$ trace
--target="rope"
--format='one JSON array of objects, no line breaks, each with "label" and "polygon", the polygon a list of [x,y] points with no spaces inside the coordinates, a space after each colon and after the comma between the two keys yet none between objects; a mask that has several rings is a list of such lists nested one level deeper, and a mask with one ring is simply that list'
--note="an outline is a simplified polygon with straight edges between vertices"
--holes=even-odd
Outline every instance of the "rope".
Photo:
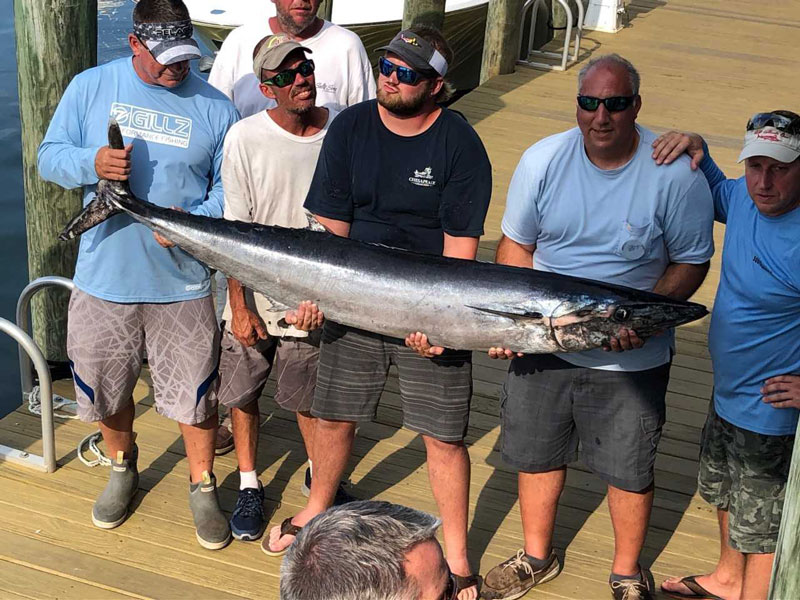
[{"label": "rope", "polygon": [[[84,437],[79,443],[77,449],[77,454],[80,461],[85,465],[89,467],[102,466],[110,466],[113,462],[107,457],[103,453],[97,446],[97,442],[102,439],[102,433],[98,431]],[[90,460],[83,456],[87,449],[93,453],[98,458]]]},{"label": "rope", "polygon": [[[77,402],[63,397],[53,393],[53,411],[61,410],[60,414],[54,413],[54,417],[69,419],[77,419]],[[32,414],[41,415],[41,392],[39,386],[35,386],[31,392],[27,395],[28,409]]]}]

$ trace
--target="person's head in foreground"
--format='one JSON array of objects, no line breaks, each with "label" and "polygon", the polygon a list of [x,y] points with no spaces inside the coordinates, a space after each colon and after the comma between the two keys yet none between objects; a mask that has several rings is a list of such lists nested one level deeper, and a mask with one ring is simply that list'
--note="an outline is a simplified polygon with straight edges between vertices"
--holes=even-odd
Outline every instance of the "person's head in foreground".
[{"label": "person's head in foreground", "polygon": [[776,217],[787,213],[800,206],[800,116],[794,112],[782,110],[756,114],[748,121],[743,149],[739,157],[739,162],[745,161],[745,176],[749,194],[759,211],[765,216]]},{"label": "person's head in foreground", "polygon": [[302,529],[286,555],[281,567],[280,600],[451,600],[454,596],[454,583],[435,534],[440,522],[433,516],[407,507],[380,501],[358,501],[334,507],[317,516]]}]

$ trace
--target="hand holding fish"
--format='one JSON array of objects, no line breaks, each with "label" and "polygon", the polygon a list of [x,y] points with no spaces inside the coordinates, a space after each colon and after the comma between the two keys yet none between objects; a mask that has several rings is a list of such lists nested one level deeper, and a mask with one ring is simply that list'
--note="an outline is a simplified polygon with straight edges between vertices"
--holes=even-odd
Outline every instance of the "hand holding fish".
[{"label": "hand holding fish", "polygon": [[504,360],[514,358],[514,356],[521,357],[525,355],[520,352],[515,353],[509,349],[498,347],[493,347],[488,350],[488,354],[490,358],[495,359],[500,359]]},{"label": "hand holding fish", "polygon": [[440,355],[444,352],[444,348],[440,346],[431,346],[429,342],[426,334],[420,332],[416,332],[408,335],[405,339],[405,345],[412,349],[420,355],[427,358],[432,358]]},{"label": "hand holding fish", "polygon": [[623,327],[619,332],[617,337],[610,337],[608,345],[603,345],[603,350],[608,351],[621,352],[641,348],[644,344],[646,340],[639,338],[635,331]]},{"label": "hand holding fish", "polygon": [[235,309],[234,308],[231,323],[231,330],[235,338],[243,345],[249,347],[255,345],[259,339],[268,339],[268,334],[265,325],[260,317],[245,306]]},{"label": "hand holding fish", "polygon": [[124,181],[128,179],[131,168],[131,161],[130,157],[133,146],[130,144],[123,149],[113,149],[109,146],[102,147],[97,153],[95,157],[95,168],[98,178],[119,181]]},{"label": "hand holding fish", "polygon": [[762,394],[762,401],[769,404],[775,408],[793,408],[800,409],[800,375],[792,375],[790,374],[773,377],[766,380],[760,391]]},{"label": "hand holding fish", "polygon": [[287,311],[284,319],[288,325],[292,325],[297,329],[304,331],[312,331],[322,326],[324,319],[324,313],[318,309],[317,305],[309,301],[302,301],[296,310]]},{"label": "hand holding fish", "polygon": [[652,145],[654,149],[652,156],[658,165],[665,164],[670,164],[685,152],[691,159],[691,169],[696,170],[705,156],[703,148],[703,140],[701,136],[695,133],[683,133],[674,131],[670,131],[656,138]]}]

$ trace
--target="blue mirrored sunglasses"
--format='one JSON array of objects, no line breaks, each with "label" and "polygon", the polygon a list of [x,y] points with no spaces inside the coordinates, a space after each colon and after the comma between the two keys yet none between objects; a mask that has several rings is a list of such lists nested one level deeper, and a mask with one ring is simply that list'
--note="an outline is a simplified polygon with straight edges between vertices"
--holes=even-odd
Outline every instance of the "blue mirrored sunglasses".
[{"label": "blue mirrored sunglasses", "polygon": [[379,58],[379,69],[382,75],[389,78],[393,72],[397,71],[397,80],[401,83],[409,85],[414,85],[424,76],[410,68],[398,65],[390,61],[384,57]]}]

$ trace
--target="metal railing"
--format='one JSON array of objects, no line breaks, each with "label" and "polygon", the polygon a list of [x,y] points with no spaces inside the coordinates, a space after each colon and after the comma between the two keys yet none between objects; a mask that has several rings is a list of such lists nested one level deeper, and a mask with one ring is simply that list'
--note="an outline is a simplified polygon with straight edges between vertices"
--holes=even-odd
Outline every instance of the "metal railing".
[{"label": "metal railing", "polygon": [[27,400],[33,390],[33,367],[38,375],[41,398],[41,414],[43,457],[0,444],[0,459],[30,467],[50,473],[56,471],[52,383],[48,364],[41,351],[28,333],[29,327],[28,313],[31,299],[39,290],[52,286],[65,288],[71,291],[76,287],[70,279],[56,276],[49,276],[36,279],[25,287],[18,300],[16,311],[16,324],[0,317],[0,331],[9,335],[19,344],[19,360],[22,394],[23,400]]},{"label": "metal railing", "polygon": [[[516,63],[540,69],[563,71],[570,65],[577,62],[580,49],[580,45],[584,20],[584,9],[582,0],[575,1],[578,11],[577,23],[575,22],[572,12],[567,0],[558,0],[565,12],[567,20],[563,50],[561,53],[533,49],[537,17],[539,6],[546,0],[526,0],[523,6],[520,23],[524,23],[525,14],[532,6],[529,34],[525,59],[519,59]],[[561,58],[561,63],[555,65],[547,63],[528,60],[532,56],[555,58]],[[572,37],[573,25],[577,31],[574,40],[574,49],[572,59],[569,58],[569,48]],[[524,37],[520,35],[520,55],[522,55]]]}]

